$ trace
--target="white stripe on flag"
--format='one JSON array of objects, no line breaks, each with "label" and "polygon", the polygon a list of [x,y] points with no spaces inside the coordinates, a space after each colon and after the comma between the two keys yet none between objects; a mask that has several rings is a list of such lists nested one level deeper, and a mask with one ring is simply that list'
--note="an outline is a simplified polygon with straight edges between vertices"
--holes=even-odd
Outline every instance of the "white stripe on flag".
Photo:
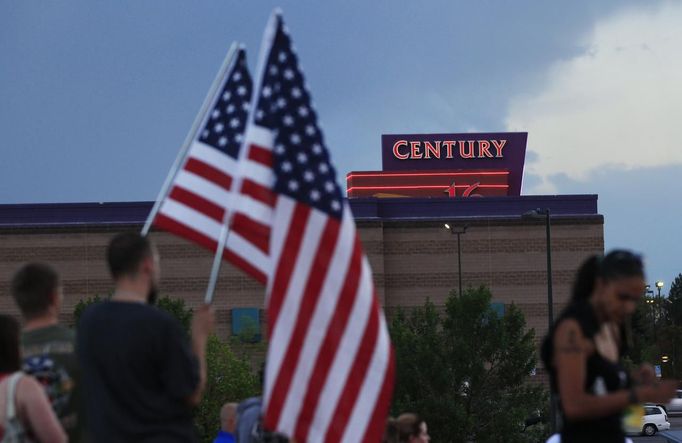
[{"label": "white stripe on flag", "polygon": [[[291,220],[296,204],[294,200],[286,196],[282,196],[278,194],[274,212],[277,216],[277,223],[274,224],[271,229],[270,254],[273,264],[277,264],[288,233]],[[265,306],[268,306],[269,301],[269,297],[272,291],[275,270],[273,266],[273,269],[269,270],[266,294]]]},{"label": "white stripe on flag", "polygon": [[248,126],[246,131],[245,138],[246,142],[243,146],[247,146],[250,144],[255,144],[262,148],[266,149],[271,150],[274,145],[274,134],[271,129],[254,124]]},{"label": "white stripe on flag", "polygon": [[[284,355],[289,345],[291,335],[297,319],[302,296],[310,276],[310,272],[328,216],[322,214],[318,211],[311,211],[303,236],[303,241],[297,255],[297,259],[294,268],[280,311],[278,319],[272,332],[270,340],[267,367],[267,379],[273,381],[277,380]],[[266,384],[264,405],[268,404],[273,388],[272,383]]]},{"label": "white stripe on flag", "polygon": [[344,211],[339,237],[334,248],[334,254],[330,262],[324,283],[319,294],[319,299],[308,328],[290,388],[280,418],[278,429],[285,429],[294,430],[298,416],[303,405],[302,401],[305,397],[313,368],[317,360],[321,344],[326,335],[329,324],[334,315],[339,295],[346,277],[353,249],[355,233],[354,222],[350,211]]},{"label": "white stripe on flag", "polygon": [[237,163],[235,159],[214,148],[199,141],[194,140],[189,152],[189,157],[195,158],[224,172],[232,177],[237,168]]},{"label": "white stripe on flag", "polygon": [[345,388],[349,373],[357,357],[357,352],[362,340],[366,325],[372,310],[372,298],[366,294],[372,294],[372,285],[371,272],[367,260],[363,259],[362,267],[358,290],[358,294],[343,335],[335,354],[333,363],[322,391],[309,436],[311,442],[323,441],[329,425],[335,417],[333,417],[339,399]]},{"label": "white stripe on flag", "polygon": [[175,185],[179,186],[200,196],[210,201],[223,208],[230,202],[230,192],[208,180],[196,174],[185,170],[178,171],[175,181]]},{"label": "white stripe on flag", "polygon": [[196,231],[200,232],[214,240],[218,239],[221,224],[213,219],[169,197],[164,202],[161,207],[159,212]]},{"label": "white stripe on flag", "polygon": [[389,364],[390,348],[390,344],[385,321],[383,315],[379,315],[378,334],[377,340],[369,367],[362,382],[363,384],[358,396],[359,399],[374,399],[374,403],[366,401],[360,401],[355,404],[342,441],[347,442],[358,442],[362,441],[370,419],[376,406],[376,402],[379,398]]}]

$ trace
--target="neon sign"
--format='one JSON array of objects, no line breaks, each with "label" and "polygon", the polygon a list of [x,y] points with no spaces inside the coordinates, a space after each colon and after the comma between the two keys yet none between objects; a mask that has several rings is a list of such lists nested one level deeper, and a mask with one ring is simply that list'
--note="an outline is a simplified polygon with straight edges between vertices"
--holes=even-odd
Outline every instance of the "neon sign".
[{"label": "neon sign", "polygon": [[456,155],[463,159],[484,158],[504,158],[504,148],[507,143],[506,139],[499,140],[495,139],[489,140],[437,140],[433,142],[427,141],[417,141],[397,140],[393,145],[392,152],[394,157],[399,160],[418,159],[452,159]]},{"label": "neon sign", "polygon": [[454,171],[450,172],[432,171],[395,173],[391,172],[352,172],[347,175],[347,192],[349,198],[370,197],[386,198],[409,197],[449,197],[453,198],[470,197],[501,196],[508,195],[510,186],[508,182],[509,171],[496,171],[474,170],[472,171]]},{"label": "neon sign", "polygon": [[[383,174],[394,173],[403,171],[412,173],[427,172],[434,173],[439,170],[463,173],[476,171],[490,173],[496,171],[506,171],[505,184],[509,185],[504,195],[520,195],[528,133],[522,132],[504,132],[498,133],[421,134],[382,134],[382,156]],[[457,184],[472,185],[478,181],[483,185],[486,181],[472,178],[464,182],[457,180]],[[448,187],[454,180],[443,184]],[[469,195],[479,193],[472,191]]]}]

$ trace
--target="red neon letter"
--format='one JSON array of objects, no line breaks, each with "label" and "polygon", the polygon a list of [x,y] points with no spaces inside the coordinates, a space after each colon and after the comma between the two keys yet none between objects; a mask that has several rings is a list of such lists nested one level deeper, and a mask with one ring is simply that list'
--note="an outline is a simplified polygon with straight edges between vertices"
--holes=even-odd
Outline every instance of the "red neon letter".
[{"label": "red neon letter", "polygon": [[393,149],[393,153],[396,158],[400,160],[404,160],[408,158],[410,156],[407,154],[401,154],[399,150],[400,146],[407,146],[407,141],[403,140],[399,140],[394,144]]},{"label": "red neon letter", "polygon": [[502,151],[507,141],[508,140],[500,140],[502,141],[495,140],[491,140],[494,146],[497,151],[496,157],[500,158],[503,157]]},{"label": "red neon letter", "polygon": [[420,159],[424,156],[423,155],[419,150],[421,142],[417,141],[413,141],[415,142],[410,142],[411,152],[411,157],[409,157],[415,159]]},{"label": "red neon letter", "polygon": [[436,158],[440,159],[441,155],[440,150],[440,141],[435,141],[435,148],[430,142],[426,141],[424,142],[425,152],[425,158],[427,159],[431,158],[430,155],[431,153]]},{"label": "red neon letter", "polygon": [[446,158],[451,159],[449,158],[453,158],[453,152],[452,154],[453,146],[454,146],[456,142],[447,140],[442,142],[443,146],[445,146],[446,150]]},{"label": "red neon letter", "polygon": [[[459,141],[459,145],[460,157],[463,158],[474,158],[474,142],[473,140],[466,142],[462,140]],[[465,143],[467,143],[469,151],[465,153]]]},{"label": "red neon letter", "polygon": [[486,140],[478,140],[479,149],[479,153],[478,158],[488,157],[491,158],[494,156],[489,152],[490,144],[491,143]]},{"label": "red neon letter", "polygon": [[449,187],[444,190],[444,192],[447,192],[449,197],[452,198],[456,197],[456,182],[453,182]]},{"label": "red neon letter", "polygon": [[481,197],[481,195],[479,194],[472,194],[472,193],[480,184],[480,182],[476,182],[468,187],[464,192],[462,196],[465,197],[476,196]]}]

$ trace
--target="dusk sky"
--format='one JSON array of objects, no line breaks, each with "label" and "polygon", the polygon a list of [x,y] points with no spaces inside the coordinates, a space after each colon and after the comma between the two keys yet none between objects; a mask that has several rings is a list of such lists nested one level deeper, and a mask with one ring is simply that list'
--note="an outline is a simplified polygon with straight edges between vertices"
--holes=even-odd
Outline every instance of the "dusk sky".
[{"label": "dusk sky", "polygon": [[682,266],[676,252],[682,252],[680,235],[682,151],[676,141],[682,113],[682,2],[676,1],[434,1],[424,2],[380,1],[257,1],[77,1],[61,2],[6,0],[0,3],[0,129],[3,158],[0,162],[0,203],[86,202],[154,200],[232,40],[245,43],[254,73],[262,32],[273,7],[281,6],[305,72],[341,183],[349,170],[381,170],[381,133],[529,132],[523,194],[599,194],[599,212],[604,215],[606,248],[627,247],[645,254],[650,282],[665,280],[664,294]]}]

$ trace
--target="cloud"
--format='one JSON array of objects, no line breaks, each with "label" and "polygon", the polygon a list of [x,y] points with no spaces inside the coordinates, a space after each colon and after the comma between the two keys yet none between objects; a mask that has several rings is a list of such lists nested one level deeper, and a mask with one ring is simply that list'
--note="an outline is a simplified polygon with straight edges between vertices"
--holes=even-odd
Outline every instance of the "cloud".
[{"label": "cloud", "polygon": [[585,181],[601,168],[628,170],[635,168],[675,164],[682,164],[682,150],[679,145],[682,108],[682,59],[678,56],[682,43],[682,3],[665,3],[656,7],[644,6],[619,13],[597,23],[589,34],[577,44],[586,48],[580,54],[553,64],[546,73],[545,80],[536,92],[511,98],[505,122],[508,130],[529,132],[528,150],[537,153],[537,158],[527,164],[527,172],[542,178],[540,182],[523,190],[525,194],[563,191],[552,177],[560,173],[573,180]]},{"label": "cloud", "polygon": [[564,174],[556,174],[549,178],[563,193],[590,194],[598,194],[598,208],[605,220],[605,249],[620,248],[630,248],[645,255],[647,268],[647,274],[651,281],[661,279],[667,282],[672,281],[682,270],[680,265],[679,254],[682,249],[682,238],[673,234],[679,231],[679,221],[682,216],[676,197],[682,194],[682,183],[679,179],[680,169],[678,165],[635,168],[625,171],[619,168],[605,167],[596,170],[592,176],[585,180],[572,179]]}]

